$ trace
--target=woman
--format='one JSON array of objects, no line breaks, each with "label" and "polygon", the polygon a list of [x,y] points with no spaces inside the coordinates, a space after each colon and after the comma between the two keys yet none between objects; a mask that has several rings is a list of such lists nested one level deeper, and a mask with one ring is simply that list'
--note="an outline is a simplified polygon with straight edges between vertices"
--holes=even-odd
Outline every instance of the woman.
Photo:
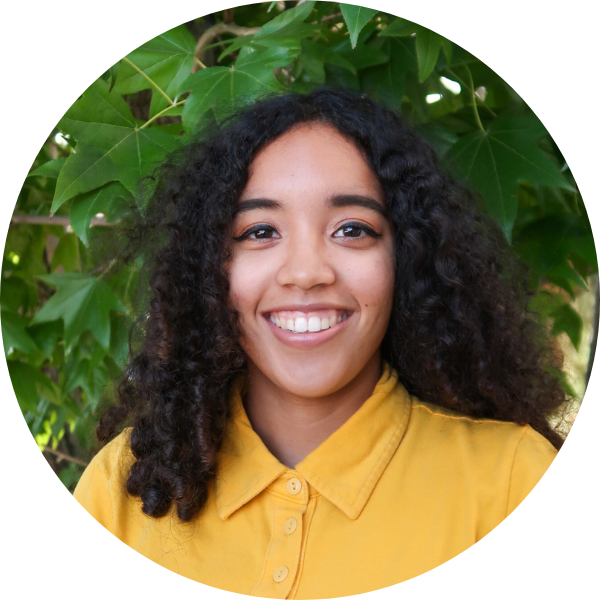
[{"label": "woman", "polygon": [[163,168],[152,202],[134,239],[154,245],[150,284],[152,292],[142,348],[133,354],[119,387],[120,404],[104,413],[97,430],[100,440],[112,440],[89,465],[74,495],[106,528],[147,557],[187,577],[229,591],[274,598],[321,598],[356,594],[398,583],[440,565],[482,538],[521,502],[550,465],[562,440],[547,421],[566,401],[557,379],[550,374],[560,367],[545,330],[528,312],[524,269],[512,258],[499,229],[477,211],[472,195],[441,171],[433,151],[397,117],[365,97],[346,91],[317,90],[307,95],[287,95],[264,100],[247,109]]}]

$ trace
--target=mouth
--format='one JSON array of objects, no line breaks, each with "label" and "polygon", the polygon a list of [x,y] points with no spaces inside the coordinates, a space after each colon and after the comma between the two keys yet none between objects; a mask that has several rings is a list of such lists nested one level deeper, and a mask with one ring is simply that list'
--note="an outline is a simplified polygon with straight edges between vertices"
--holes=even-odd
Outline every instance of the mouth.
[{"label": "mouth", "polygon": [[266,323],[278,341],[288,347],[300,350],[307,350],[328,344],[332,340],[342,334],[352,319],[354,312],[346,309],[314,309],[307,312],[290,310],[280,310],[263,313]]},{"label": "mouth", "polygon": [[308,333],[316,333],[327,330],[344,321],[351,315],[350,311],[343,309],[329,309],[306,312],[296,311],[275,311],[265,314],[265,317],[278,328],[287,331],[298,334]]}]

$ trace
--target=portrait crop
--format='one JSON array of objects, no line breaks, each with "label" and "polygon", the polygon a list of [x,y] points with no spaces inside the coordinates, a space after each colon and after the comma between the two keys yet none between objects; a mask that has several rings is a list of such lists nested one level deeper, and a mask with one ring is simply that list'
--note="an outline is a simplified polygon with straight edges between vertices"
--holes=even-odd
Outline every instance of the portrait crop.
[{"label": "portrait crop", "polygon": [[[346,4],[310,1],[261,3],[221,11],[175,27],[134,50],[94,81],[69,108],[41,149],[17,201],[5,247],[2,277],[2,330],[10,377],[31,434],[62,482],[100,523],[131,547],[173,571],[218,588],[265,597],[337,597],[384,588],[432,569],[479,541],[515,509],[544,474],[570,430],[589,380],[598,329],[598,261],[585,206],[564,156],[540,120],[508,84],[464,48],[417,24],[387,13]],[[381,549],[390,561],[380,568]]]}]

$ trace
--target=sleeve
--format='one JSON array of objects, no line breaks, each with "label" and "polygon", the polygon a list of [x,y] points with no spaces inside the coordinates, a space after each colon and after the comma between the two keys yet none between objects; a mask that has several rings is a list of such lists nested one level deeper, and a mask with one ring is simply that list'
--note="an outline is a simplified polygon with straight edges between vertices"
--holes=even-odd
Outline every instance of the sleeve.
[{"label": "sleeve", "polygon": [[74,496],[83,507],[107,529],[120,538],[119,530],[123,523],[122,516],[130,502],[125,486],[130,467],[134,460],[129,445],[129,430],[125,430],[101,450],[92,460],[85,470],[74,492]]},{"label": "sleeve", "polygon": [[515,452],[509,485],[506,517],[520,504],[539,481],[555,458],[557,451],[548,440],[527,425]]}]

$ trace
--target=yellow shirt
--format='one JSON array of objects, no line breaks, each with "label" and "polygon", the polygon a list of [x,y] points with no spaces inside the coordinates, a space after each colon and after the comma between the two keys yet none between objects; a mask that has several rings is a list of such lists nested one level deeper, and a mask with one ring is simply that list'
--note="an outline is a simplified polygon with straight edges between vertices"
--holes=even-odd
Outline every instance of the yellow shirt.
[{"label": "yellow shirt", "polygon": [[218,477],[210,486],[207,504],[191,523],[180,523],[173,511],[158,520],[143,515],[139,498],[127,495],[124,485],[132,458],[128,443],[128,430],[109,443],[90,463],[75,491],[75,497],[102,525],[135,550],[163,566],[189,578],[228,591],[271,598],[326,598],[357,594],[393,585],[432,569],[470,547],[498,525],[530,492],[557,454],[551,444],[528,426],[464,417],[409,396],[388,364],[373,393],[350,419],[293,469],[284,466],[269,452],[251,426],[242,404],[242,382],[235,385],[232,393],[233,413],[220,457]]}]

